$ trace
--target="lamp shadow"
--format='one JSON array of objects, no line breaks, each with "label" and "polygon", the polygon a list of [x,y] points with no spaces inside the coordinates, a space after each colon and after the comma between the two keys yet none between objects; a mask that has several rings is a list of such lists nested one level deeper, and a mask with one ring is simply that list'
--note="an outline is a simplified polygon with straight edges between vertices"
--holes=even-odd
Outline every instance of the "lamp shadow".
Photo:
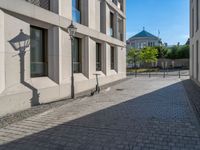
[{"label": "lamp shadow", "polygon": [[15,37],[9,41],[8,41],[13,48],[14,50],[19,52],[18,55],[20,59],[20,83],[27,87],[28,88],[32,91],[32,98],[30,100],[31,106],[35,106],[41,104],[39,103],[39,99],[40,93],[39,95],[38,90],[29,83],[25,81],[25,61],[26,49],[30,47],[30,36],[24,33],[22,29],[21,29],[19,34]]}]

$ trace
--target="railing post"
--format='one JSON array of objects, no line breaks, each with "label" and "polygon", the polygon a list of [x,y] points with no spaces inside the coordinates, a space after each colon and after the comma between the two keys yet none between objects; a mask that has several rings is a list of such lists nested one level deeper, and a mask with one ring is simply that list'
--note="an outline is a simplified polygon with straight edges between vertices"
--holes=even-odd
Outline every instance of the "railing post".
[{"label": "railing post", "polygon": [[165,61],[164,64],[164,72],[163,77],[164,79],[166,75],[165,72]]},{"label": "railing post", "polygon": [[135,77],[137,77],[137,66],[135,69]]}]

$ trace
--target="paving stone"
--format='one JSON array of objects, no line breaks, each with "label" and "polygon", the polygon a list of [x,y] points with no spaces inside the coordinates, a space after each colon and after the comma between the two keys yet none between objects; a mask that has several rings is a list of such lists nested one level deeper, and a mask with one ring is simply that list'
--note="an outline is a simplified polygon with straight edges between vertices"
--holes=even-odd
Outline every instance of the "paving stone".
[{"label": "paving stone", "polygon": [[[102,91],[100,94],[93,97],[80,98],[75,101],[54,107],[43,113],[37,114],[24,120],[18,121],[0,129],[0,149],[11,150],[9,149],[24,150],[30,149],[39,150],[111,150],[150,150],[187,149],[185,150],[199,149],[200,145],[200,128],[199,123],[189,101],[186,91],[178,78],[172,77],[164,79],[159,77],[153,78],[149,78],[137,77],[120,83],[111,87],[111,89]],[[15,134],[18,136],[9,136]]]}]

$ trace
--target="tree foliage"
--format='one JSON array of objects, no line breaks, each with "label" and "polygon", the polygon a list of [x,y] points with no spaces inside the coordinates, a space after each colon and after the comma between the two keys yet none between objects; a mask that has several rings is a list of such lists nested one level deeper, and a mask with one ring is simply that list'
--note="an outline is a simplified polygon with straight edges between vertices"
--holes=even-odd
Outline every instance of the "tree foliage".
[{"label": "tree foliage", "polygon": [[139,58],[140,52],[139,50],[132,48],[128,51],[127,59],[128,63],[135,64],[139,62]]},{"label": "tree foliage", "polygon": [[158,58],[165,58],[167,54],[168,50],[166,47],[162,46],[155,46],[157,47],[153,47],[158,50]]},{"label": "tree foliage", "polygon": [[140,58],[143,62],[148,63],[156,62],[158,57],[158,50],[156,48],[152,47],[146,47],[142,49],[140,53]]},{"label": "tree foliage", "polygon": [[167,56],[166,57],[170,59],[180,59],[189,58],[189,45],[184,45],[182,46],[174,46],[168,49]]}]

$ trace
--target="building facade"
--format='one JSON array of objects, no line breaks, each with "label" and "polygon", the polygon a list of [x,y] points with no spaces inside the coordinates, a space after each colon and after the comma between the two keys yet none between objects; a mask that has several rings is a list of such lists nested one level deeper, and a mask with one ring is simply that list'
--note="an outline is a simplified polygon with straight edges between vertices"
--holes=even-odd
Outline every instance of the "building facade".
[{"label": "building facade", "polygon": [[127,40],[127,46],[128,48],[143,49],[143,48],[148,46],[150,47],[157,46],[161,46],[162,42],[161,43],[161,39],[156,36],[155,36],[152,34],[144,30],[139,33],[135,35]]},{"label": "building facade", "polygon": [[[94,73],[100,73],[100,84],[102,85],[122,79],[126,77],[126,50],[125,45],[126,15],[126,0],[1,0],[0,3],[0,89],[0,116],[22,110],[38,104],[46,103],[66,98],[71,96],[71,81],[72,71],[71,72],[72,61],[71,56],[73,56],[73,63],[75,82],[75,93],[79,93],[94,88],[96,83]],[[72,20],[77,28],[77,32],[72,42],[67,30],[71,23]],[[73,55],[71,51],[73,47]]]},{"label": "building facade", "polygon": [[190,0],[190,75],[191,79],[193,79],[198,85],[200,82],[200,66],[199,64],[200,60],[200,55],[199,51],[200,47],[199,48],[200,37],[199,20],[200,13],[199,8],[199,0]]}]

